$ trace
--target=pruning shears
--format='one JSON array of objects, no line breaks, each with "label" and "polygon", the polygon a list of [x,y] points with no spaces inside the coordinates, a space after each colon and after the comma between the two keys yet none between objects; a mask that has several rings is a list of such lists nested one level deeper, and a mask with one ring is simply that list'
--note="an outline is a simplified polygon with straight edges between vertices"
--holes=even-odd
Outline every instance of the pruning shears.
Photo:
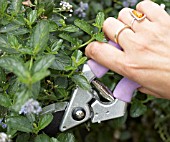
[{"label": "pruning shears", "polygon": [[[69,102],[60,102],[49,105],[43,108],[42,114],[52,113],[54,117],[53,116],[53,121],[46,127],[44,131],[48,134],[51,135],[55,135],[58,130],[62,132],[81,124],[91,119],[91,122],[94,123],[98,122],[99,123],[103,121],[120,117],[124,116],[127,107],[127,103],[130,102],[133,95],[133,93],[140,85],[137,83],[125,77],[120,80],[120,81],[115,88],[113,92],[112,92],[103,84],[97,80],[97,78],[101,78],[103,75],[107,73],[109,69],[97,63],[93,60],[88,60],[86,64],[84,64],[82,71],[84,75],[87,79],[93,85],[95,89],[91,89],[90,91],[84,90],[82,88],[78,87],[73,91],[71,98]],[[111,41],[107,42],[121,50],[121,47],[117,44]],[[102,100],[103,97],[105,101]]]}]

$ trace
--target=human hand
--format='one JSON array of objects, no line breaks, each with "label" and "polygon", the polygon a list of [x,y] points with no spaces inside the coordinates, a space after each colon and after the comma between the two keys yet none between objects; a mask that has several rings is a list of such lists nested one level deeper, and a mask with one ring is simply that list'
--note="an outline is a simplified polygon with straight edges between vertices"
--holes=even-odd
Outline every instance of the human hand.
[{"label": "human hand", "polygon": [[145,14],[146,14],[146,18],[140,22],[135,20],[132,25],[133,18],[130,13],[130,8],[125,8],[120,11],[117,19],[111,17],[106,19],[103,25],[103,30],[105,34],[110,40],[115,41],[114,36],[118,29],[124,26],[124,24],[131,26],[131,29],[127,28],[123,30],[120,34],[118,38],[120,46],[124,49],[121,51],[110,45],[106,43],[94,42],[90,43],[86,48],[86,55],[104,66],[138,83],[142,86],[139,90],[144,93],[145,93],[159,97],[166,98],[170,99],[170,39],[170,17],[167,12],[163,10],[160,6],[153,2],[149,1],[143,1],[137,4],[136,10]]}]

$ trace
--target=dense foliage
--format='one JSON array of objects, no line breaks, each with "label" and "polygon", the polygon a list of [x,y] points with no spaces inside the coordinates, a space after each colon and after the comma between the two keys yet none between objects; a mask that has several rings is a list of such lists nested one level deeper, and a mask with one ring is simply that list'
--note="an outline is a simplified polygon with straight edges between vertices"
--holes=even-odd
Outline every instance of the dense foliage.
[{"label": "dense foliage", "polygon": [[[54,115],[50,114],[40,115],[43,107],[50,104],[58,102],[62,102],[69,99],[72,91],[77,85],[84,89],[90,90],[91,86],[81,72],[82,66],[87,60],[84,54],[84,49],[87,44],[94,40],[102,42],[106,42],[102,28],[102,24],[105,18],[112,16],[117,17],[118,11],[127,6],[134,8],[138,0],[119,1],[115,0],[87,0],[81,1],[77,0],[73,1],[45,0],[29,0],[25,1],[21,0],[0,0],[0,132],[0,141],[5,142],[13,141],[20,142],[100,142],[123,142],[127,141],[140,142],[154,142],[159,141],[170,142],[169,127],[170,110],[169,106],[170,104],[169,100],[157,99],[148,95],[135,92],[132,102],[128,106],[127,114],[122,118],[112,120],[98,124],[92,124],[89,122],[63,133],[57,133],[55,137],[51,137],[45,134],[41,131],[52,121]],[[112,90],[121,78],[121,76],[113,72],[109,72],[100,80]],[[165,3],[167,12],[170,12],[170,5],[169,0],[155,0],[158,4]]]}]

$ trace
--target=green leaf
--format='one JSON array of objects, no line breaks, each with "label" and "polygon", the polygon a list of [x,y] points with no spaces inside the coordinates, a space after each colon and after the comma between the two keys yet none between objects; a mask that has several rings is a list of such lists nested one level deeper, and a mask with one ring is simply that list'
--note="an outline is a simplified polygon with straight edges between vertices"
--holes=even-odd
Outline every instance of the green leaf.
[{"label": "green leaf", "polygon": [[7,35],[8,41],[9,43],[11,48],[18,49],[21,47],[21,46],[18,41],[16,37],[14,35],[10,34]]},{"label": "green leaf", "polygon": [[37,98],[40,92],[41,86],[41,85],[40,81],[38,81],[32,85],[32,92],[34,99],[38,99]]},{"label": "green leaf", "polygon": [[58,96],[55,96],[57,95],[52,92],[50,95],[45,95],[41,96],[43,95],[39,96],[39,100],[50,101],[56,101],[54,102],[58,101]]},{"label": "green leaf", "polygon": [[11,34],[16,36],[21,35],[25,35],[23,34],[29,33],[29,30],[25,28],[19,28],[15,30],[10,32]]},{"label": "green leaf", "polygon": [[62,26],[63,27],[67,26],[66,25],[65,20],[64,19],[60,19],[59,22]]},{"label": "green leaf", "polygon": [[16,76],[13,77],[9,78],[9,82],[8,93],[11,94],[15,94],[17,92],[19,92],[17,91],[21,88],[17,86],[21,86],[21,82],[18,80]]},{"label": "green leaf", "polygon": [[96,15],[99,11],[103,10],[103,4],[100,3],[102,2],[97,1],[99,2],[91,1],[91,9],[93,9],[93,13]]},{"label": "green leaf", "polygon": [[33,53],[31,49],[32,48],[26,47],[22,47],[24,48],[19,48],[18,52],[19,51],[22,55],[23,54],[33,55]]},{"label": "green leaf", "polygon": [[32,83],[31,81],[32,84],[36,82],[41,80],[49,75],[50,75],[50,71],[46,70],[41,70],[41,71],[34,73],[32,77]]},{"label": "green leaf", "polygon": [[33,128],[31,124],[27,118],[22,116],[17,116],[15,117],[16,116],[7,118],[7,123],[8,127],[10,127],[12,129],[28,133],[31,132],[32,132]]},{"label": "green leaf", "polygon": [[15,98],[14,99],[13,105],[12,105],[11,109],[16,110],[14,111],[18,112],[22,109],[21,108],[26,102],[31,96],[32,98],[32,94],[31,90],[25,89],[27,88],[22,88],[22,89],[17,91],[14,95]]},{"label": "green leaf", "polygon": [[79,66],[83,64],[87,61],[87,57],[83,57],[79,60],[78,65]]},{"label": "green leaf", "polygon": [[55,58],[55,56],[53,55],[45,55],[41,57],[34,63],[32,70],[33,74],[37,72],[44,71],[42,70],[47,70],[51,65],[53,62]]},{"label": "green leaf", "polygon": [[53,55],[47,55],[40,57],[34,64],[32,70],[32,75],[33,73],[32,79],[32,83],[34,83],[41,80],[42,79],[50,74],[50,73],[47,69],[50,67],[53,62],[55,58],[55,56]]},{"label": "green leaf", "polygon": [[65,71],[76,70],[78,68],[71,66],[66,66],[65,69]]},{"label": "green leaf", "polygon": [[82,64],[87,60],[87,57],[82,57],[83,53],[79,50],[75,50],[72,55],[71,57],[73,61],[72,64],[73,68],[74,66],[77,67]]},{"label": "green leaf", "polygon": [[108,0],[104,1],[104,2],[107,7],[111,7],[109,6],[112,5],[112,0]]},{"label": "green leaf", "polygon": [[54,51],[52,52],[57,51],[62,47],[63,40],[61,39],[56,41],[52,44],[51,49],[51,51]]},{"label": "green leaf", "polygon": [[93,38],[100,42],[107,42],[106,38],[105,37],[103,32],[99,32],[101,33],[97,33],[93,35]]},{"label": "green leaf", "polygon": [[75,82],[78,86],[82,88],[82,89],[89,90],[91,89],[91,87],[87,79],[82,75],[73,75],[71,79],[74,81],[72,82]]},{"label": "green leaf", "polygon": [[[28,113],[27,112],[26,117],[29,121],[32,125],[33,123],[34,129],[35,127],[36,115],[32,113]],[[34,133],[34,130],[33,131]]]},{"label": "green leaf", "polygon": [[134,100],[132,104],[131,105],[130,112],[130,116],[133,117],[138,117],[142,115],[147,111],[147,107],[140,101],[138,100]]},{"label": "green leaf", "polygon": [[67,66],[70,66],[71,64],[71,58],[64,52],[62,51],[60,52],[56,55],[55,60],[51,66],[50,68],[57,70],[65,70],[66,65]]},{"label": "green leaf", "polygon": [[6,94],[0,94],[0,105],[5,107],[9,107],[13,104],[12,103],[8,95]]},{"label": "green leaf", "polygon": [[9,33],[16,30],[21,26],[16,24],[11,23],[9,24],[4,26],[0,28],[0,33]]},{"label": "green leaf", "polygon": [[16,58],[12,56],[8,56],[0,58],[0,66],[5,69],[12,72],[18,76],[20,80],[21,81],[27,84],[28,82],[29,84],[30,74],[28,70],[27,70],[22,62]]},{"label": "green leaf", "polygon": [[66,77],[57,77],[56,79],[55,77],[54,83],[55,81],[55,85],[57,85],[57,88],[62,88],[66,89],[68,86],[68,78]]},{"label": "green leaf", "polygon": [[78,32],[79,30],[80,29],[73,25],[68,25],[59,29],[62,31],[71,32]]},{"label": "green leaf", "polygon": [[93,32],[93,28],[90,24],[83,20],[76,19],[74,22],[75,25],[85,32],[90,35],[92,35],[94,31]]},{"label": "green leaf", "polygon": [[57,140],[60,142],[76,142],[76,140],[73,134],[71,133],[62,133],[58,135]]},{"label": "green leaf", "polygon": [[103,12],[99,12],[96,17],[95,22],[93,25],[97,27],[99,30],[100,31],[102,29],[103,23],[105,19],[105,16]]},{"label": "green leaf", "polygon": [[22,0],[12,0],[12,9],[14,12],[14,14],[16,14],[20,12],[22,4]]},{"label": "green leaf", "polygon": [[32,25],[35,21],[37,18],[37,10],[32,10],[28,15],[29,24]]},{"label": "green leaf", "polygon": [[52,137],[51,140],[51,142],[59,142],[57,139]]},{"label": "green leaf", "polygon": [[55,138],[54,137],[50,138],[48,135],[44,134],[41,134],[37,136],[36,137],[34,141],[35,142],[61,142],[59,141]]},{"label": "green leaf", "polygon": [[45,16],[50,17],[53,11],[53,9],[55,5],[54,1],[52,0],[45,0],[43,1],[41,1],[41,3],[44,2],[45,6],[44,4],[45,7],[44,8],[45,12],[44,10],[44,15],[47,15]]},{"label": "green leaf", "polygon": [[38,130],[42,130],[43,129],[47,126],[49,125],[53,118],[53,115],[51,114],[44,114],[46,115],[42,115],[41,114],[40,119],[38,123]]},{"label": "green leaf", "polygon": [[36,54],[44,49],[47,44],[49,37],[49,25],[47,21],[43,20],[41,22],[37,24],[34,31],[33,32],[31,39],[31,47],[35,48],[34,49],[34,54]]},{"label": "green leaf", "polygon": [[5,37],[0,36],[0,48],[3,47],[8,47],[7,40],[6,42]]},{"label": "green leaf", "polygon": [[83,53],[79,50],[75,50],[72,55],[72,57],[75,57],[77,63],[82,57]]},{"label": "green leaf", "polygon": [[17,131],[18,130],[10,129],[9,125],[8,128],[7,134],[11,136],[12,136],[16,135]]},{"label": "green leaf", "polygon": [[18,16],[12,19],[12,23],[17,24],[15,25],[20,25],[25,26],[25,21],[24,16],[20,15],[16,15]]},{"label": "green leaf", "polygon": [[3,88],[5,81],[6,83],[6,75],[3,69],[1,67],[0,70],[0,86],[2,86]]},{"label": "green leaf", "polygon": [[36,137],[34,142],[51,142],[50,137],[48,135],[44,134],[41,134]]},{"label": "green leaf", "polygon": [[69,42],[71,42],[71,44],[75,46],[79,46],[82,42],[82,41],[78,39],[73,37],[70,35],[65,33],[61,33],[60,35],[59,33],[59,37]]},{"label": "green leaf", "polygon": [[3,15],[6,9],[8,4],[7,0],[0,0],[0,16]]},{"label": "green leaf", "polygon": [[15,49],[11,48],[10,47],[9,43],[7,41],[6,37],[1,37],[0,35],[0,49],[5,52],[10,53],[12,54],[17,53]]},{"label": "green leaf", "polygon": [[[57,91],[62,97],[63,98],[65,98],[69,95],[67,90],[63,88],[58,88]],[[59,96],[60,95],[56,96],[59,97]]]},{"label": "green leaf", "polygon": [[59,30],[58,29],[58,25],[53,21],[49,21],[49,31],[52,32]]},{"label": "green leaf", "polygon": [[30,136],[31,135],[27,133],[23,133],[23,134],[17,136],[16,142],[29,142]]}]

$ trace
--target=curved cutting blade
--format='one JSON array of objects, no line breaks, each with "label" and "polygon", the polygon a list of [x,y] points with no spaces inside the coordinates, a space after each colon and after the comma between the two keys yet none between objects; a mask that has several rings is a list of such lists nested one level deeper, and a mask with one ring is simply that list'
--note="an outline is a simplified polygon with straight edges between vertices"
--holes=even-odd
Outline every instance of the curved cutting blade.
[{"label": "curved cutting blade", "polygon": [[53,113],[53,119],[51,123],[44,129],[42,131],[48,135],[51,136],[56,136],[57,133],[61,131],[59,130],[60,124],[62,120],[64,113],[64,111],[61,111]]},{"label": "curved cutting blade", "polygon": [[53,114],[53,119],[51,123],[45,128],[42,131],[50,136],[55,136],[59,131],[59,127],[61,122],[63,118],[64,113],[67,106],[68,102],[57,102],[59,103],[52,104],[45,107],[43,109],[40,115],[51,113]]}]

